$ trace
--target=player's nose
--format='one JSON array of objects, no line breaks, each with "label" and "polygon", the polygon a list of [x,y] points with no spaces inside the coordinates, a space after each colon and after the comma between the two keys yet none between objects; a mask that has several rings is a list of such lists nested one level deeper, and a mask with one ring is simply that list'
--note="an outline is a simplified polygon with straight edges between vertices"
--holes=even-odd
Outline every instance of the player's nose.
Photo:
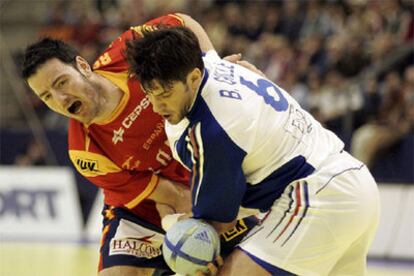
[{"label": "player's nose", "polygon": [[56,101],[62,108],[66,108],[69,105],[70,101],[70,95],[69,95],[65,93],[56,91],[52,91],[53,96]]},{"label": "player's nose", "polygon": [[151,101],[153,110],[156,113],[161,114],[165,108],[165,104],[162,101],[158,100],[153,100]]},{"label": "player's nose", "polygon": [[162,110],[161,109],[158,104],[153,104],[153,111],[156,113],[160,114]]}]

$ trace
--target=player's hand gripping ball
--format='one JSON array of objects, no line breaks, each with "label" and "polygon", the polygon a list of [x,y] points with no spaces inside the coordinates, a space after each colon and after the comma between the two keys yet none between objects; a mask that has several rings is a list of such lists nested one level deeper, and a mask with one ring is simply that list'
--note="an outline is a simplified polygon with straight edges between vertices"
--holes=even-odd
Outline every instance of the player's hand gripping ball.
[{"label": "player's hand gripping ball", "polygon": [[190,219],[181,220],[176,223],[167,231],[162,248],[164,258],[166,262],[173,271],[179,274],[186,275],[195,275],[197,271],[208,272],[207,264],[215,261],[216,257],[220,255],[220,239],[214,228],[210,225],[200,220],[190,218]]}]

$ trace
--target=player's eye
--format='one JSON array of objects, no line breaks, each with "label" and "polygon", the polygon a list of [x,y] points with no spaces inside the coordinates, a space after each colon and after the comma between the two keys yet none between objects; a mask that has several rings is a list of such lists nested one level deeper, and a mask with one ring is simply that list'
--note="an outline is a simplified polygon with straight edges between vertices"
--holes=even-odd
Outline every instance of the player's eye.
[{"label": "player's eye", "polygon": [[43,98],[44,101],[46,101],[50,99],[51,95],[50,94],[46,94]]},{"label": "player's eye", "polygon": [[63,80],[61,81],[57,84],[57,88],[62,88],[67,82],[67,80]]},{"label": "player's eye", "polygon": [[141,86],[142,90],[147,96],[154,95],[154,91],[148,88],[149,87],[143,88],[145,87]]},{"label": "player's eye", "polygon": [[165,92],[160,94],[159,96],[162,98],[167,98],[171,95],[171,91],[167,91]]}]

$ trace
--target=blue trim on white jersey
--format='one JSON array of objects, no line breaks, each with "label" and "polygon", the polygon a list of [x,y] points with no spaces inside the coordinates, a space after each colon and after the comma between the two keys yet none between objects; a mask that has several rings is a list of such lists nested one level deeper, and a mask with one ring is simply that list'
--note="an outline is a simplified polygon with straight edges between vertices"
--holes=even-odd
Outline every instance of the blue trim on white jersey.
[{"label": "blue trim on white jersey", "polygon": [[247,190],[242,202],[242,207],[259,209],[262,211],[268,211],[273,204],[274,201],[281,196],[287,186],[294,181],[306,177],[314,172],[315,168],[309,164],[303,156],[297,156],[279,168],[259,183],[255,185],[248,185]]},{"label": "blue trim on white jersey", "polygon": [[200,108],[197,103],[199,103],[201,99],[202,96],[201,95],[203,89],[209,77],[209,73],[207,69],[205,68],[204,68],[202,80],[198,89],[196,98],[193,105],[189,111],[187,115],[187,116],[190,121],[194,121],[192,120],[197,118],[197,116],[193,114]]},{"label": "blue trim on white jersey", "polygon": [[239,247],[237,248],[239,249],[245,253],[248,256],[256,263],[267,271],[272,275],[273,275],[294,276],[295,274],[289,272],[264,261],[255,256],[243,249]]},{"label": "blue trim on white jersey", "polygon": [[[242,168],[242,162],[247,153],[236,144],[235,144],[216,120],[202,97],[198,94],[192,110],[187,116],[190,120],[190,124],[186,131],[177,142],[175,146],[177,152],[182,162],[192,170],[191,177],[192,198],[193,208],[192,210],[194,218],[200,218],[222,222],[230,222],[236,218],[247,186],[245,177]],[[204,74],[208,76],[207,69]]]},{"label": "blue trim on white jersey", "polygon": [[[191,154],[192,148],[189,148],[188,144],[190,143],[188,135],[190,131],[184,131],[180,138],[176,141],[174,147],[181,161],[187,169],[192,170],[193,168],[193,155]],[[201,92],[205,85],[208,79],[209,75],[208,70],[204,68],[203,76],[202,80],[198,89],[196,99],[189,113],[191,113],[191,110],[194,110],[199,98],[201,97]]]},{"label": "blue trim on white jersey", "polygon": [[200,118],[196,122],[196,126],[200,130],[195,132],[199,156],[196,160],[196,165],[192,172],[192,191],[193,207],[192,211],[195,218],[200,218],[222,222],[230,222],[236,218],[247,186],[245,177],[242,168],[242,163],[245,156],[246,152],[233,142],[228,135],[212,115],[208,107],[201,97],[197,103],[198,106],[194,115]]}]

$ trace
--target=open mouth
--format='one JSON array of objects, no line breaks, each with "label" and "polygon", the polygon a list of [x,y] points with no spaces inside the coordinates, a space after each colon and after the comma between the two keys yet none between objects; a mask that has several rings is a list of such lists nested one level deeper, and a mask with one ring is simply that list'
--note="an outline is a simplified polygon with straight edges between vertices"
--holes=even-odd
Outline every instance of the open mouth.
[{"label": "open mouth", "polygon": [[67,109],[69,113],[73,114],[77,114],[81,108],[82,104],[79,100],[74,101]]}]

